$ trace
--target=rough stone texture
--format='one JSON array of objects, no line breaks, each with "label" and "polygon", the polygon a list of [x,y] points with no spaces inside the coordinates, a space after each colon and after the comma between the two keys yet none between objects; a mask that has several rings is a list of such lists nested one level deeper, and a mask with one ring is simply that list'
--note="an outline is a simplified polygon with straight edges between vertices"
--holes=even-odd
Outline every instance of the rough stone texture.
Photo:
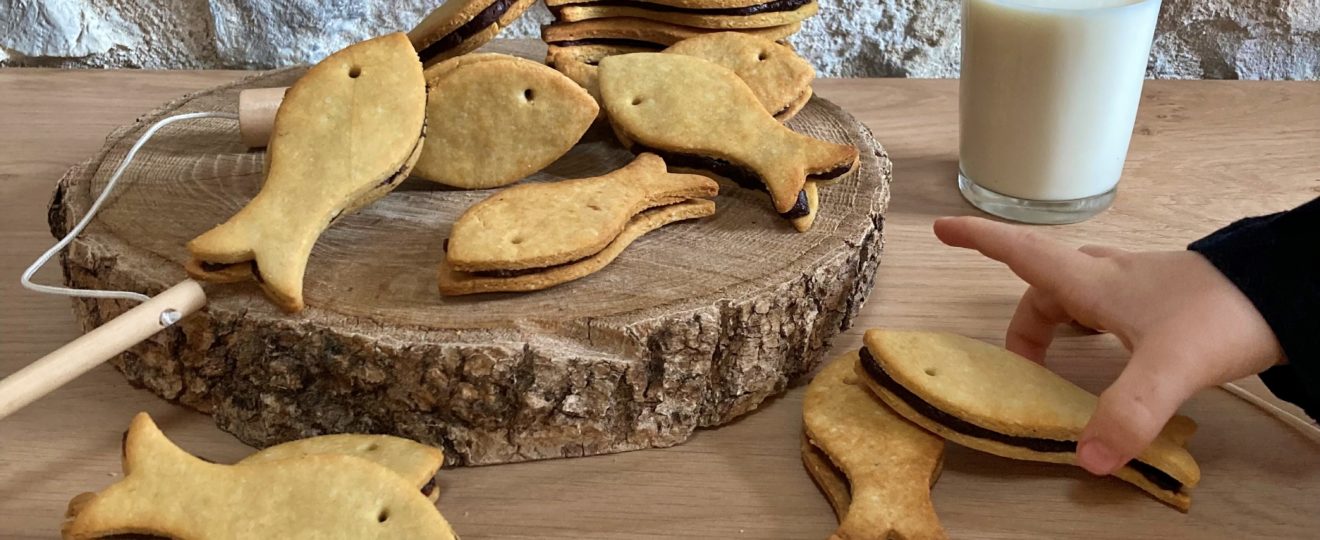
[{"label": "rough stone texture", "polygon": [[[391,433],[443,446],[452,463],[483,464],[587,455],[672,445],[686,440],[696,428],[723,424],[749,412],[819,364],[833,337],[850,326],[871,290],[883,245],[883,214],[887,206],[892,165],[867,128],[834,105],[817,97],[789,124],[801,132],[856,145],[863,154],[858,171],[827,190],[813,235],[766,236],[756,219],[779,219],[764,211],[763,195],[747,189],[721,194],[722,216],[692,224],[691,242],[676,230],[663,242],[632,246],[632,253],[664,263],[631,266],[624,256],[611,267],[618,272],[661,272],[722,285],[677,285],[635,295],[636,283],[660,284],[654,276],[592,276],[555,301],[555,291],[471,303],[439,301],[432,278],[414,280],[409,273],[432,276],[434,266],[408,259],[431,249],[401,249],[446,236],[448,223],[480,193],[441,191],[395,192],[321,235],[318,250],[337,254],[314,265],[306,289],[310,308],[296,317],[283,314],[262,300],[255,287],[209,285],[207,307],[111,361],[129,381],[165,398],[211,414],[219,426],[257,447],[328,432]],[[137,158],[134,177],[60,258],[67,282],[78,287],[159,292],[182,278],[183,241],[233,211],[225,201],[251,198],[244,184],[259,185],[261,157],[234,146],[232,124],[199,122],[180,126],[154,140]],[[234,109],[238,88],[288,85],[303,71],[277,71],[178,100],[111,134],[100,153],[63,176],[52,199],[48,220],[53,233],[61,237],[83,213],[133,141],[157,118],[180,112]],[[79,299],[74,310],[84,329],[94,328],[134,306],[126,301]],[[575,147],[597,166],[607,154],[623,163],[633,156],[610,141]],[[330,265],[335,276],[368,276],[320,281],[314,274]],[[436,301],[399,306],[398,297],[430,296]],[[561,306],[551,314],[526,308],[540,302]],[[160,205],[181,208],[193,204],[188,213],[160,213]],[[712,278],[710,268],[712,264],[736,279]],[[378,244],[391,256],[369,252]]]},{"label": "rough stone texture", "polygon": [[[388,31],[408,28],[439,0],[50,0],[0,0],[0,65],[67,66],[119,66],[165,68],[225,67],[268,68],[315,61],[352,41]],[[1320,79],[1320,0],[1165,0],[1154,44],[1150,76],[1162,78]],[[959,60],[959,0],[821,0],[821,14],[806,23],[794,42],[825,76],[956,77]],[[504,37],[536,37],[539,25],[550,17],[540,4],[504,33]]]}]

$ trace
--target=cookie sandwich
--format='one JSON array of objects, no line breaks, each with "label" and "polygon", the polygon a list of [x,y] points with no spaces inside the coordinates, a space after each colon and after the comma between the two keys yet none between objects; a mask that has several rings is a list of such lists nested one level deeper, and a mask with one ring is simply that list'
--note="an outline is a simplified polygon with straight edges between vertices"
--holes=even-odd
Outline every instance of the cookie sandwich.
[{"label": "cookie sandwich", "polygon": [[818,6],[815,0],[772,0],[768,2],[760,0],[547,0],[547,6],[556,20],[566,22],[605,18],[630,17],[701,28],[728,29],[765,28],[799,23],[817,13]]},{"label": "cookie sandwich", "polygon": [[930,490],[941,472],[944,446],[944,440],[901,417],[860,385],[854,372],[859,356],[852,352],[826,365],[808,385],[803,401],[803,421],[806,440],[802,448],[804,466],[830,502],[841,522],[832,538],[855,540],[887,540],[893,538],[934,539],[946,537],[931,501]]},{"label": "cookie sandwich", "polygon": [[524,184],[505,189],[472,206],[455,222],[445,243],[446,255],[439,272],[439,291],[446,296],[493,292],[523,292],[543,289],[584,277],[604,268],[640,236],[673,222],[713,215],[715,202],[706,199],[717,195],[718,185],[708,178],[697,175],[669,173],[662,159],[645,153],[626,166],[604,176],[548,183]]},{"label": "cookie sandwich", "polygon": [[569,151],[593,123],[599,111],[597,103],[583,88],[561,73],[537,62],[501,54],[468,54],[437,64],[427,71],[429,93],[426,112],[429,128],[426,140],[413,172],[414,176],[460,189],[485,189],[508,185],[544,168]]},{"label": "cookie sandwich", "polygon": [[519,18],[534,4],[534,0],[447,0],[426,16],[407,34],[426,67],[475,50],[492,40],[500,31]]},{"label": "cookie sandwich", "polygon": [[600,82],[602,101],[618,140],[635,152],[658,153],[671,167],[701,171],[731,179],[743,186],[763,189],[769,193],[775,211],[803,232],[812,224],[799,218],[814,216],[807,182],[830,180],[850,173],[859,161],[855,147],[820,140],[795,132],[779,123],[763,106],[752,90],[730,69],[696,57],[661,53],[641,53],[607,57],[600,62]]},{"label": "cookie sandwich", "polygon": [[404,34],[397,33],[351,45],[313,66],[287,91],[277,113],[266,157],[266,177],[259,193],[233,217],[187,243],[192,259],[184,266],[193,278],[217,282],[256,280],[276,306],[293,313],[304,307],[302,293],[303,277],[312,248],[321,232],[344,213],[351,213],[384,196],[406,178],[421,154],[426,130],[426,84],[417,54]]},{"label": "cookie sandwich", "polygon": [[[977,450],[1014,459],[1076,465],[1077,440],[1095,410],[1098,398],[1040,365],[1001,348],[955,334],[913,331],[873,330],[866,332],[857,370],[858,377],[881,400],[910,421],[946,439]],[[1184,446],[1196,427],[1187,417],[1175,417],[1146,450],[1114,474],[1146,491],[1159,500],[1185,512],[1190,508],[1190,493],[1200,480],[1200,468]]]},{"label": "cookie sandwich", "polygon": [[236,465],[214,464],[191,455],[169,441],[145,412],[135,417],[124,439],[123,478],[99,493],[75,497],[62,532],[65,539],[79,540],[131,534],[178,538],[399,538],[456,539],[449,524],[414,483],[379,463],[352,455],[333,453],[313,453]]}]

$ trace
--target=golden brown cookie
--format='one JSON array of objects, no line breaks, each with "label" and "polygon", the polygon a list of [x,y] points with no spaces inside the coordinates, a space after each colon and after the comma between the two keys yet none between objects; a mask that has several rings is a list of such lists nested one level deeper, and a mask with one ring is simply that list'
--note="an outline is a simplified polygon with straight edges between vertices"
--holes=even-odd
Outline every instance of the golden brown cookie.
[{"label": "golden brown cookie", "polygon": [[809,63],[800,57],[791,49],[768,39],[737,32],[721,32],[697,36],[678,42],[663,52],[698,57],[728,68],[738,75],[752,90],[765,109],[782,122],[792,117],[810,97],[814,71]]},{"label": "golden brown cookie", "polygon": [[429,128],[425,144],[413,172],[415,176],[450,186],[466,189],[486,189],[510,184],[544,168],[569,151],[591,125],[598,113],[597,102],[576,83],[555,70],[536,62],[501,54],[472,54],[442,62],[427,70],[431,89],[426,111]]},{"label": "golden brown cookie", "polygon": [[826,498],[836,516],[837,521],[841,522],[845,519],[851,503],[851,489],[843,472],[837,468],[823,452],[813,444],[804,433],[801,444],[801,452],[804,468]]},{"label": "golden brown cookie", "polygon": [[237,539],[274,538],[354,539],[359,538],[456,538],[448,524],[417,487],[383,466],[360,458],[334,454],[316,455],[244,465],[218,465],[198,459],[172,444],[144,412],[134,418],[124,442],[124,478],[90,498],[79,496],[70,507],[75,514],[62,531],[67,539],[77,540],[124,534],[143,534],[176,538]]},{"label": "golden brown cookie", "polygon": [[[988,453],[1015,459],[1076,465],[1076,441],[1096,408],[1097,397],[1041,366],[1004,349],[980,341],[948,333],[887,330],[868,330],[857,373],[867,386],[889,406],[913,422],[953,442]],[[1185,512],[1190,507],[1190,491],[1200,480],[1200,469],[1184,445],[1196,426],[1189,418],[1174,418],[1148,449],[1114,475],[1143,489],[1160,500]]]},{"label": "golden brown cookie", "polygon": [[[575,22],[556,22],[541,28],[541,37],[549,46],[570,47],[594,45],[628,46],[657,51],[686,39],[720,31],[715,29],[698,28],[633,17],[616,17],[612,18],[592,19]],[[785,25],[741,30],[740,32],[775,41],[781,41],[796,33],[800,28],[800,22]]]},{"label": "golden brown cookie", "polygon": [[461,272],[514,271],[550,267],[578,260],[601,251],[619,235],[635,215],[647,209],[693,198],[708,198],[718,194],[718,184],[705,176],[668,173],[664,161],[652,154],[642,154],[624,167],[603,176],[548,183],[525,184],[498,192],[468,208],[454,223],[447,244],[446,265]]},{"label": "golden brown cookie", "polygon": [[501,30],[511,24],[534,4],[534,0],[445,0],[442,4],[422,19],[408,35],[423,62],[427,66],[473,51],[492,40]]},{"label": "golden brown cookie", "polygon": [[539,290],[566,283],[597,272],[616,259],[630,244],[643,235],[670,223],[712,215],[716,209],[713,201],[702,199],[692,199],[652,208],[634,216],[620,234],[602,250],[579,260],[551,267],[531,270],[527,272],[495,273],[468,273],[456,271],[443,262],[439,274],[439,285],[441,293],[449,296],[494,292],[522,292]]},{"label": "golden brown cookie", "polygon": [[887,540],[891,538],[931,539],[946,537],[930,500],[930,490],[941,469],[944,444],[940,438],[909,422],[891,410],[855,381],[854,368],[858,359],[857,353],[850,353],[826,365],[808,386],[803,401],[803,418],[806,435],[846,477],[850,488],[850,504],[833,538],[852,540]]},{"label": "golden brown cookie", "polygon": [[657,53],[642,53],[607,57],[600,62],[600,83],[603,102],[618,139],[636,152],[657,152],[671,167],[701,170],[724,176],[748,187],[763,186],[770,194],[776,211],[789,220],[810,215],[808,195],[804,190],[807,180],[825,180],[841,176],[854,169],[859,155],[854,147],[824,141],[796,133],[777,122],[764,108],[748,86],[730,69],[695,57]]},{"label": "golden brown cookie", "polygon": [[[624,17],[639,18],[700,28],[717,29],[738,29],[765,28],[798,23],[818,13],[818,6],[815,0],[780,0],[736,7],[693,7],[694,3],[679,6],[658,2],[634,0],[549,0],[546,5],[557,21],[572,22],[594,19]],[[682,2],[667,2],[673,4]]]},{"label": "golden brown cookie", "polygon": [[270,447],[249,456],[238,462],[238,466],[314,455],[335,454],[357,457],[384,466],[418,488],[433,502],[438,495],[434,479],[444,460],[443,450],[403,438],[383,435],[354,434],[332,434],[296,440]]},{"label": "golden brown cookie", "polygon": [[405,35],[397,33],[355,44],[334,54],[313,67],[289,89],[279,109],[268,148],[266,179],[259,193],[231,219],[187,243],[193,259],[185,267],[197,279],[221,282],[254,277],[275,304],[292,313],[303,309],[302,284],[308,257],[320,233],[342,214],[353,211],[385,195],[407,176],[420,154],[425,133],[426,86],[420,62]]},{"label": "golden brown cookie", "polygon": [[[441,450],[406,439],[384,435],[339,434],[314,437],[292,441],[271,447],[250,455],[239,462],[240,465],[299,458],[308,455],[334,454],[358,457],[385,467],[416,486],[433,502],[439,497],[434,478],[443,462],[444,456]],[[88,492],[80,494],[71,499],[66,510],[66,518],[74,518],[97,494]]]}]

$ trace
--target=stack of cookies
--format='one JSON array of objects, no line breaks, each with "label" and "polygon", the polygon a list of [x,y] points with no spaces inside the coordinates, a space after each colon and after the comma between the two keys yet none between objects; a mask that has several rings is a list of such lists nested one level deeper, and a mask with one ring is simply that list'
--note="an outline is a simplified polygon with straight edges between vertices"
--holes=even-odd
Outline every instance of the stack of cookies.
[{"label": "stack of cookies", "polygon": [[734,31],[782,42],[799,30],[803,20],[816,14],[819,5],[814,0],[545,0],[555,19],[553,23],[542,28],[542,37],[548,46],[547,64],[555,68],[572,70],[574,64],[594,65],[606,56],[636,52],[655,52],[688,38],[710,33]]}]

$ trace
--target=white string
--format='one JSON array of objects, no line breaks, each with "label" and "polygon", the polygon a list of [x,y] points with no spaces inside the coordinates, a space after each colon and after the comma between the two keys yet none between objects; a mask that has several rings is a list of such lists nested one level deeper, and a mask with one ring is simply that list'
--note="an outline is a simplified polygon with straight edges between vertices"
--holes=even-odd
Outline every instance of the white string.
[{"label": "white string", "polygon": [[1277,406],[1252,392],[1232,382],[1219,385],[1231,394],[1257,407],[1303,433],[1303,435],[1315,442],[1320,442],[1320,426],[1293,413]]},{"label": "white string", "polygon": [[204,118],[240,119],[237,114],[224,112],[198,112],[181,114],[165,118],[153,124],[129,150],[120,164],[111,176],[100,194],[84,216],[69,232],[25,270],[21,278],[21,283],[25,288],[40,293],[68,296],[72,297],[125,299],[141,302],[148,300],[148,296],[128,291],[112,291],[70,288],[33,283],[31,279],[35,273],[64,248],[90,223],[108,197],[139,150],[163,127],[177,121]]}]

